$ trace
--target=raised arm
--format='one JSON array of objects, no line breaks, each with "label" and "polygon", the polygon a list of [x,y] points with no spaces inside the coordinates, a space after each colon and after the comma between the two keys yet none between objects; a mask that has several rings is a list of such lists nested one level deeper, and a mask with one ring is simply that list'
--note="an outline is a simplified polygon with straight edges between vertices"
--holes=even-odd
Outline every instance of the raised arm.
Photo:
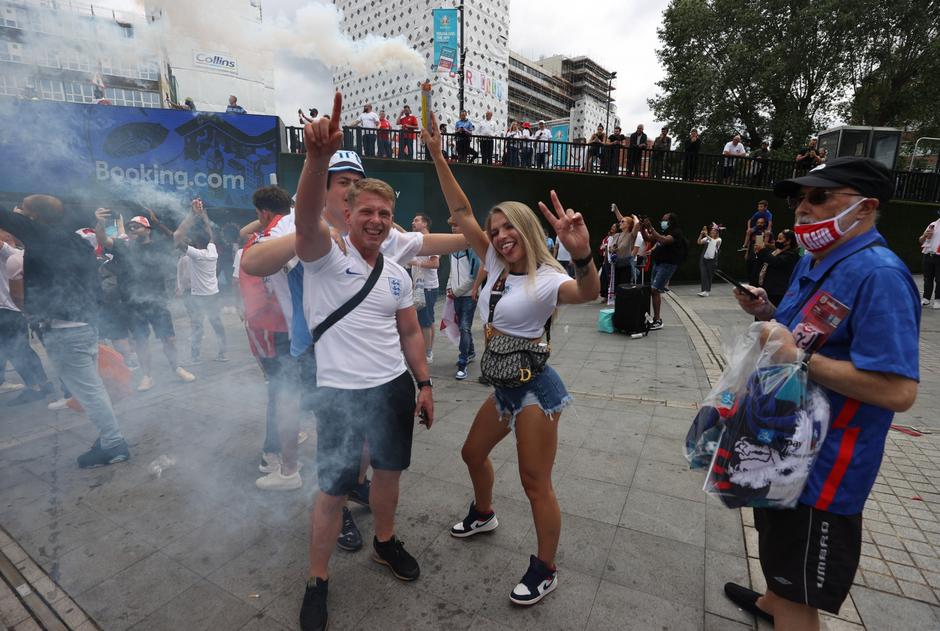
[{"label": "raised arm", "polygon": [[599,277],[591,254],[589,233],[581,213],[568,209],[566,210],[559,200],[553,189],[550,194],[553,212],[543,203],[539,201],[539,207],[544,217],[556,232],[558,240],[562,242],[570,253],[575,266],[575,280],[565,282],[559,287],[558,300],[559,304],[578,304],[595,300],[600,291]]},{"label": "raised arm", "polygon": [[98,243],[103,249],[107,250],[113,248],[113,239],[106,234],[106,224],[112,215],[111,210],[100,208],[95,211],[96,222],[95,227],[95,232]]},{"label": "raised arm", "polygon": [[193,200],[190,213],[182,220],[173,235],[174,246],[179,249],[184,250],[187,248],[186,237],[187,234],[195,222],[195,207],[198,200]]},{"label": "raised arm", "polygon": [[242,227],[239,231],[239,237],[243,240],[250,239],[251,235],[261,231],[263,228],[260,221],[256,219]]},{"label": "raised arm", "polygon": [[208,235],[208,242],[214,243],[214,233],[212,229],[211,224],[201,199],[197,199],[193,201],[193,213],[197,220],[201,222]]},{"label": "raised arm", "polygon": [[269,276],[276,273],[287,264],[295,255],[295,234],[291,233],[283,236],[255,243],[243,251],[241,262],[241,270],[252,276]]},{"label": "raised arm", "polygon": [[337,91],[334,97],[333,112],[329,120],[321,118],[304,126],[304,142],[306,150],[306,157],[298,184],[295,211],[295,252],[302,261],[308,262],[317,260],[328,254],[331,248],[330,229],[322,218],[325,202],[329,161],[333,153],[341,147],[343,138],[339,126],[342,104],[342,95]]},{"label": "raised arm", "polygon": [[440,185],[453,221],[459,226],[466,240],[481,259],[485,260],[487,250],[489,246],[489,240],[473,214],[469,200],[459,185],[443,155],[438,125],[436,115],[432,112],[430,116],[430,129],[421,129],[421,135],[422,139],[432,157],[438,177]]},{"label": "raised arm", "polygon": [[[149,208],[144,208],[145,214],[149,219],[151,223],[151,227],[156,229],[168,238],[173,238],[173,233],[167,226],[162,223],[154,212]],[[119,234],[123,233],[123,226],[119,224]],[[123,217],[119,215],[119,222],[123,223]]]}]

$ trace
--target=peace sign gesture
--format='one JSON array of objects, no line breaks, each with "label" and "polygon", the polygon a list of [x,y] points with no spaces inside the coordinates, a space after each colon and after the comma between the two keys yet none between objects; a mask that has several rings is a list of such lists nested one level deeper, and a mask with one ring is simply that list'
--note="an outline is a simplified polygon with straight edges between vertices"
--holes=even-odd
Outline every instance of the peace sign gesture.
[{"label": "peace sign gesture", "polygon": [[584,221],[582,214],[571,209],[565,209],[559,200],[556,193],[553,189],[549,194],[555,212],[551,211],[542,201],[538,204],[542,213],[574,260],[586,258],[591,255],[588,230]]},{"label": "peace sign gesture", "polygon": [[332,115],[328,121],[324,116],[308,123],[304,127],[304,143],[308,157],[327,166],[331,155],[341,148],[343,141],[343,135],[339,128],[342,105],[342,95],[338,90],[334,96]]}]

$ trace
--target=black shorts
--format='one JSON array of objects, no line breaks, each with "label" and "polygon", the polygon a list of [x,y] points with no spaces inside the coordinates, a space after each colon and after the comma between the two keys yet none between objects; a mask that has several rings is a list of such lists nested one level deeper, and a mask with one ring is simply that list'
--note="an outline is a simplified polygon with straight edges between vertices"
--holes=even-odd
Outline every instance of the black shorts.
[{"label": "black shorts", "polygon": [[128,339],[130,328],[128,313],[128,309],[125,303],[119,300],[115,300],[106,302],[100,305],[99,310],[98,329],[100,338],[112,340]]},{"label": "black shorts", "polygon": [[131,334],[134,338],[143,340],[149,338],[150,328],[152,327],[155,337],[162,340],[174,336],[175,332],[171,315],[166,303],[156,302],[149,302],[145,303],[128,303],[128,316]]},{"label": "black shorts", "polygon": [[321,490],[329,495],[340,496],[348,494],[357,483],[363,446],[368,442],[372,468],[381,470],[402,471],[410,465],[413,429],[415,422],[415,384],[407,371],[391,381],[375,388],[349,390],[320,387],[314,404],[317,421],[317,461],[318,483]]},{"label": "black shorts", "polygon": [[759,554],[762,570],[769,590],[788,600],[837,614],[852,585],[860,558],[862,523],[861,514],[846,516],[816,509],[799,503],[794,509],[754,509],[755,524],[759,537]]}]

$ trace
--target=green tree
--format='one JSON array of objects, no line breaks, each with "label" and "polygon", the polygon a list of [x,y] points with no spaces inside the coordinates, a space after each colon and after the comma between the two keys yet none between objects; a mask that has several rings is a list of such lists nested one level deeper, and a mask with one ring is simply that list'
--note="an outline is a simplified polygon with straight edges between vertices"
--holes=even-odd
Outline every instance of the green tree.
[{"label": "green tree", "polygon": [[793,150],[805,143],[807,137],[830,122],[845,91],[844,67],[848,59],[845,41],[856,25],[844,16],[846,5],[839,0],[673,0],[664,12],[663,23],[658,32],[661,44],[657,54],[667,74],[657,85],[663,91],[648,102],[658,117],[682,129],[693,126],[706,127],[708,149],[715,150],[733,132],[740,131],[752,148],[769,138],[773,150]]},{"label": "green tree", "polygon": [[840,115],[852,124],[872,126],[890,126],[916,130],[921,135],[937,136],[940,130],[940,2],[934,0],[882,0],[878,2],[867,1],[854,9],[856,20],[848,38],[849,47],[846,68],[849,74],[851,96],[840,109]]}]

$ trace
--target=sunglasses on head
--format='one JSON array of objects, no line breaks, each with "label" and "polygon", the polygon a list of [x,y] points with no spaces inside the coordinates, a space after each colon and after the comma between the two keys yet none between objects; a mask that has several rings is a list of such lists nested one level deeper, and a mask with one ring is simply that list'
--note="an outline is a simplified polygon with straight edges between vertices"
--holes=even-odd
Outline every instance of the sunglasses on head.
[{"label": "sunglasses on head", "polygon": [[841,195],[861,197],[863,196],[857,193],[839,192],[820,188],[812,189],[807,193],[803,194],[791,195],[787,197],[788,206],[792,209],[796,209],[805,199],[812,205],[820,205],[825,203],[831,195]]}]

